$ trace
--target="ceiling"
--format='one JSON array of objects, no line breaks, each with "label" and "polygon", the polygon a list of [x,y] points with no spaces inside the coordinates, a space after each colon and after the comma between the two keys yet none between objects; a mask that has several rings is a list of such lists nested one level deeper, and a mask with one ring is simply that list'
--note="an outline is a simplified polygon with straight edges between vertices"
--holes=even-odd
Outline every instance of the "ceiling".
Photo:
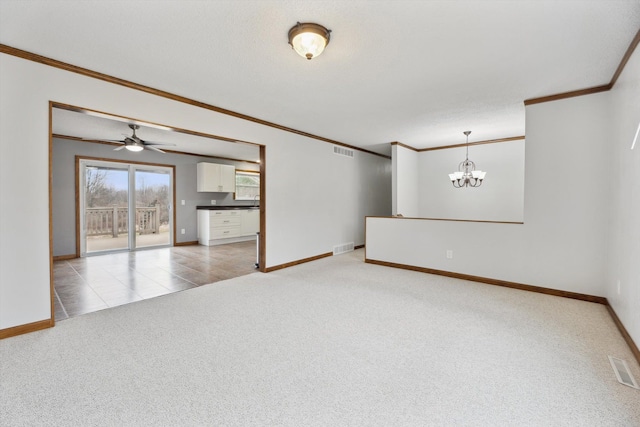
[{"label": "ceiling", "polygon": [[[463,130],[473,130],[470,141],[525,135],[523,100],[608,84],[640,26],[640,0],[439,0],[421,1],[310,0],[118,1],[0,0],[0,43],[323,137],[388,155],[391,141],[398,141],[420,149],[464,142]],[[321,56],[308,62],[297,55],[287,43],[287,30],[297,22],[317,22],[332,30],[330,44]],[[109,139],[119,139],[125,128]],[[218,134],[234,139],[223,130]]]}]

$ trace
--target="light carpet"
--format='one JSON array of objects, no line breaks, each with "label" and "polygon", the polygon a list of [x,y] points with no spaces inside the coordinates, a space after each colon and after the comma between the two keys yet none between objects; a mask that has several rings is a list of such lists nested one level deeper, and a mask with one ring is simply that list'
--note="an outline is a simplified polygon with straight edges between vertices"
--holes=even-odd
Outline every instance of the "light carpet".
[{"label": "light carpet", "polygon": [[62,321],[54,328],[0,341],[0,426],[415,426],[434,425],[513,426],[640,426],[640,391],[618,384],[606,355],[627,359],[636,378],[640,378],[638,366],[604,306],[596,304],[362,263],[362,250],[266,274],[257,273]]}]

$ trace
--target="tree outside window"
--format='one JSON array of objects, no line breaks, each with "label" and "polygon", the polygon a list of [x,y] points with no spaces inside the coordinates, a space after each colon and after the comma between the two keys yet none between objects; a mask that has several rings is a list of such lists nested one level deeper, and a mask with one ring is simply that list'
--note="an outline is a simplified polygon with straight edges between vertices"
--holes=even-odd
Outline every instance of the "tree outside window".
[{"label": "tree outside window", "polygon": [[259,199],[260,193],[260,174],[256,172],[236,170],[236,191],[234,196],[235,200],[254,200]]}]

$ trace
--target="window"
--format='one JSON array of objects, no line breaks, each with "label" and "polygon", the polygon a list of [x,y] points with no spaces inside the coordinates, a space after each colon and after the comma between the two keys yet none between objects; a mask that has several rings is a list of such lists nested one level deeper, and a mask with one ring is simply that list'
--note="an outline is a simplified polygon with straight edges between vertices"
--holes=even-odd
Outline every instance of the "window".
[{"label": "window", "polygon": [[248,171],[236,170],[236,191],[234,196],[235,200],[259,200],[260,196],[260,175],[258,172]]}]

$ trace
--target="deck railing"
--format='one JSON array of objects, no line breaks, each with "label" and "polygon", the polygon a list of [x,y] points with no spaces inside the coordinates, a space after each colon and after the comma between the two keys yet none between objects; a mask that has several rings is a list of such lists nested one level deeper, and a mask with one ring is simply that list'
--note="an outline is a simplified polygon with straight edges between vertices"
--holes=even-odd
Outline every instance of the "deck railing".
[{"label": "deck railing", "polygon": [[[94,236],[109,235],[116,237],[120,234],[124,234],[128,233],[128,207],[97,207],[85,209],[85,227],[87,236]],[[136,207],[135,224],[137,234],[146,234],[159,233],[160,229],[160,206],[152,207]]]}]

